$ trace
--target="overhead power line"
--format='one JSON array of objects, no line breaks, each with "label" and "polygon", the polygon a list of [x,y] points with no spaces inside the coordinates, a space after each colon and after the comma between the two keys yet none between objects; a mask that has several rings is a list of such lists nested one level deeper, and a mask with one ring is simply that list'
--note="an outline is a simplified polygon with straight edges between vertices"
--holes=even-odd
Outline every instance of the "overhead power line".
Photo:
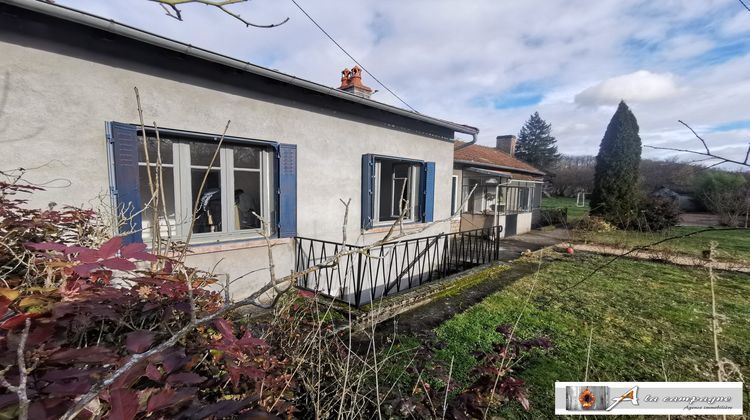
[{"label": "overhead power line", "polygon": [[367,73],[375,81],[413,112],[420,113],[406,102],[375,76],[363,65],[348,52],[319,24],[315,20],[311,15],[304,10],[296,0],[291,0],[298,9],[321,31],[345,54]]},{"label": "overhead power line", "polygon": [[750,12],[750,6],[747,5],[749,4],[747,4],[742,0],[738,0],[742,5],[743,7],[744,5],[745,9],[747,9],[748,12]]}]

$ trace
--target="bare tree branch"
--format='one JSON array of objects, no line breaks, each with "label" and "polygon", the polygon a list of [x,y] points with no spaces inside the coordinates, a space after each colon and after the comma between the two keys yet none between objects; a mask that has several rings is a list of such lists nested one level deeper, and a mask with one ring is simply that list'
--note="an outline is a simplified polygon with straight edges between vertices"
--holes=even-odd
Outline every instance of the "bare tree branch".
[{"label": "bare tree branch", "polygon": [[18,420],[28,420],[29,401],[27,393],[27,383],[28,375],[33,368],[27,369],[25,358],[25,351],[31,324],[31,318],[25,318],[25,324],[17,350],[17,365],[19,373],[19,384],[15,386],[9,383],[4,376],[11,366],[8,366],[0,372],[0,385],[6,388],[10,391],[16,393],[19,401],[19,409]]},{"label": "bare tree branch", "polygon": [[346,245],[347,239],[347,226],[348,220],[349,206],[351,202],[351,198],[349,198],[345,203],[343,199],[340,199],[340,201],[345,207],[345,211],[343,220],[342,233],[342,247]]},{"label": "bare tree branch", "polygon": [[665,150],[702,156],[708,158],[700,160],[711,160],[715,159],[719,161],[711,165],[706,169],[726,163],[730,163],[750,167],[750,144],[749,142],[744,160],[742,161],[732,159],[722,156],[716,154],[711,151],[706,141],[691,127],[686,123],[679,119],[678,122],[687,127],[702,144],[705,148],[705,152],[686,149],[645,145],[643,146],[645,147],[657,150]]},{"label": "bare tree branch", "polygon": [[705,140],[699,135],[687,124],[681,120],[677,121],[686,127],[693,133],[695,137],[699,139],[703,145],[706,151],[706,154],[710,154],[710,151]]},{"label": "bare tree branch", "polygon": [[181,10],[177,7],[180,5],[191,3],[203,4],[209,6],[215,7],[228,15],[241,22],[247,27],[266,28],[273,28],[282,25],[288,21],[289,21],[289,17],[277,23],[264,25],[251,22],[240,16],[241,15],[226,8],[227,6],[248,1],[249,0],[225,0],[221,1],[217,0],[149,0],[160,4],[168,16],[180,21],[183,21]]},{"label": "bare tree branch", "polygon": [[[158,199],[153,178],[151,172],[151,165],[149,153],[147,133],[145,127],[142,107],[138,88],[134,86],[134,90],[142,135],[142,140],[144,151],[149,190],[151,194],[150,202]],[[152,232],[152,249],[156,249],[158,240],[157,235],[153,233],[155,231],[158,224],[158,212],[154,211],[152,214],[151,226]]]},{"label": "bare tree branch", "polygon": [[251,213],[257,218],[258,218],[261,223],[261,234],[264,239],[265,240],[268,254],[268,267],[270,275],[270,280],[271,284],[275,284],[276,280],[275,265],[273,257],[272,247],[269,236],[270,226],[265,218],[262,217],[255,212]]}]

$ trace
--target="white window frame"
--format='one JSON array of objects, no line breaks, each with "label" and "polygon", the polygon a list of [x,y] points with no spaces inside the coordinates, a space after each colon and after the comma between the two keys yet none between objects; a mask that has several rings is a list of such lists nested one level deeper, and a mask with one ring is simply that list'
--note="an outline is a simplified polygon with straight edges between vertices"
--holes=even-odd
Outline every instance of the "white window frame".
[{"label": "white window frame", "polygon": [[[243,239],[257,238],[262,237],[260,228],[252,229],[236,229],[233,222],[234,218],[233,210],[234,204],[234,174],[235,170],[247,172],[260,172],[260,198],[261,216],[270,223],[265,234],[272,235],[273,223],[270,218],[273,196],[272,182],[273,154],[272,149],[254,144],[250,145],[232,142],[223,144],[213,168],[220,168],[220,177],[222,196],[222,232],[213,232],[193,233],[191,237],[191,244],[207,243]],[[174,227],[173,240],[187,240],[195,201],[192,196],[191,169],[207,169],[208,166],[191,166],[190,145],[201,142],[197,140],[189,140],[177,138],[171,138],[173,151],[173,163],[162,167],[173,167],[175,215],[175,220],[170,222]],[[233,147],[259,148],[259,168],[255,169],[247,168],[234,168]],[[139,158],[139,167],[147,165]],[[155,167],[155,163],[151,163],[150,167]],[[216,143],[202,142],[214,145]],[[156,158],[149,155],[151,160]],[[141,137],[138,142],[143,142]]]},{"label": "white window frame", "polygon": [[459,175],[451,175],[451,196],[452,200],[451,205],[451,217],[455,213],[461,213],[463,209],[458,209],[461,202],[460,194],[461,186],[459,183]]},{"label": "white window frame", "polygon": [[[511,214],[528,213],[532,212],[533,208],[532,209],[534,189],[532,182],[512,180],[508,185],[509,188],[505,189],[508,193],[508,198],[507,202],[515,204],[513,207],[515,211]],[[522,188],[526,190],[526,200],[525,207],[521,200],[522,196],[521,192]]]}]

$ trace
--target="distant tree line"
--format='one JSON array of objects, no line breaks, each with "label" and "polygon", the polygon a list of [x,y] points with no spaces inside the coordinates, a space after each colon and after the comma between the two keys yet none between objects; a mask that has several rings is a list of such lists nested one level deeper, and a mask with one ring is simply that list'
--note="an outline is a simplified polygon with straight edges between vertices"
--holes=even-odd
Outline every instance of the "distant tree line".
[{"label": "distant tree line", "polygon": [[[679,161],[675,158],[665,160],[642,159],[639,168],[639,187],[642,192],[648,194],[661,188],[666,187],[678,193],[687,194],[696,194],[695,177],[706,170],[698,166]],[[592,193],[594,181],[595,156],[585,155],[563,155],[560,161],[555,167],[550,175],[550,181],[547,191],[552,195],[558,196],[575,197],[578,192]]]}]

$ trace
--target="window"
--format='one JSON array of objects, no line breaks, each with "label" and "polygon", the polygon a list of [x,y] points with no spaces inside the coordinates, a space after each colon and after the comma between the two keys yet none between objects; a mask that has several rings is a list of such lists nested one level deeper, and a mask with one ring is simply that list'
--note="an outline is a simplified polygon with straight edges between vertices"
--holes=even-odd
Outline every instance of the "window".
[{"label": "window", "polygon": [[[462,196],[465,201],[468,197],[467,203],[463,211],[468,213],[489,215],[494,214],[512,214],[530,211],[538,206],[537,194],[541,192],[540,184],[525,181],[513,180],[502,177],[479,175],[465,170],[463,177]],[[469,199],[468,194],[473,190],[473,194]]]},{"label": "window", "polygon": [[418,193],[420,184],[420,172],[422,165],[418,163],[383,159],[376,159],[376,172],[375,194],[376,200],[374,221],[379,222],[387,222],[397,220],[401,214],[405,214],[403,220],[410,221],[418,220],[420,216],[420,206]]},{"label": "window", "polygon": [[[496,212],[503,213],[505,205],[505,192],[502,186],[505,182],[504,178],[489,176],[474,176],[464,175],[463,196],[464,200],[468,199],[465,211],[469,213],[480,214],[493,214]],[[469,198],[468,196],[473,190],[473,195]]]},{"label": "window", "polygon": [[532,207],[533,209],[537,209],[541,207],[541,201],[543,192],[544,184],[541,182],[537,182],[533,187],[533,194]]},{"label": "window", "polygon": [[535,188],[535,184],[530,182],[518,181],[511,181],[510,185],[506,187],[506,192],[508,199],[508,204],[507,213],[511,213],[530,212],[532,209],[533,200]]},{"label": "window", "polygon": [[529,190],[531,190],[527,187],[521,187],[519,193],[519,209],[522,211],[530,211],[530,197]]},{"label": "window", "polygon": [[434,215],[434,200],[436,167],[434,162],[427,162],[366,154],[362,158],[362,178],[361,225],[363,229],[369,229],[376,225],[386,225],[398,219],[400,214],[404,214],[404,221],[423,222],[432,222]]},{"label": "window", "polygon": [[[138,139],[139,190],[143,209],[142,218],[142,236],[144,241],[149,242],[153,236],[154,210],[159,203],[158,227],[162,237],[171,236],[174,240],[187,238],[193,210],[197,208],[192,237],[199,242],[248,237],[258,235],[261,224],[255,213],[270,221],[275,220],[272,178],[274,161],[271,147],[235,143],[222,145],[212,165],[210,165],[218,145],[214,142],[175,137],[162,138],[158,150],[156,138],[149,136],[147,140],[150,166],[147,162],[142,139]],[[163,188],[162,197],[153,197],[149,183],[155,183],[160,177]],[[157,153],[161,154],[162,170],[158,177],[156,163]]]}]

